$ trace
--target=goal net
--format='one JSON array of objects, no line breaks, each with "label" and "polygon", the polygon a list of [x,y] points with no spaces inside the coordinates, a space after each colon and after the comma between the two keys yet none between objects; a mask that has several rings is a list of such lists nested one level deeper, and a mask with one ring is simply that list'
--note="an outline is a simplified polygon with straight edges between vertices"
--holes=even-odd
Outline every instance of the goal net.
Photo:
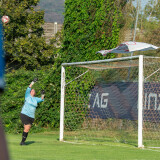
[{"label": "goal net", "polygon": [[60,141],[69,141],[82,143],[93,142],[96,144],[103,143],[125,143],[141,147],[145,146],[152,147],[160,147],[160,119],[159,112],[160,108],[159,104],[160,96],[159,90],[160,86],[159,78],[160,64],[160,58],[148,57],[140,55],[140,56],[125,57],[119,58],[95,61],[70,63],[62,63],[61,82],[61,102],[60,125]]}]

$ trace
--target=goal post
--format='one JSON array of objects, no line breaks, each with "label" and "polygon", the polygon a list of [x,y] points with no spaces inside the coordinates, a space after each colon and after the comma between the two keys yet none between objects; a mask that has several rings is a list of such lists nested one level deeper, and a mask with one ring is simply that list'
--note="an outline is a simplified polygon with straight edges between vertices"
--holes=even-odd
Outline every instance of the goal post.
[{"label": "goal post", "polygon": [[64,127],[64,105],[65,91],[65,69],[63,65],[61,68],[61,97],[60,112],[60,138],[59,136],[60,141],[63,141],[63,137]]},{"label": "goal post", "polygon": [[92,61],[83,62],[63,63],[61,70],[61,95],[60,118],[60,141],[92,142],[97,143],[116,142],[132,144],[136,145],[140,148],[147,146],[156,146],[160,145],[160,138],[156,141],[160,129],[154,130],[156,126],[160,126],[160,118],[158,118],[160,114],[160,108],[159,104],[160,98],[160,94],[157,88],[160,87],[159,78],[159,70],[160,58],[143,56],[142,54],[137,56],[125,57],[111,59]]},{"label": "goal post", "polygon": [[138,78],[139,76],[138,82],[139,80],[138,85],[138,147],[141,148],[143,147],[143,143],[142,141],[143,137],[142,137],[143,121],[143,116],[142,118],[143,110],[143,77],[144,79],[143,72],[143,55],[140,55],[139,58],[139,73]]}]

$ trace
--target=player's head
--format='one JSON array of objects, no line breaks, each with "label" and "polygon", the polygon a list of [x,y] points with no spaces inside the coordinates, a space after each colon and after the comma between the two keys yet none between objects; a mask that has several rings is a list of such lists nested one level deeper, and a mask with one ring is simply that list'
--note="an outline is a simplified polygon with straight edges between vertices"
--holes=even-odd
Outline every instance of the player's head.
[{"label": "player's head", "polygon": [[35,90],[33,89],[31,89],[30,93],[33,98],[36,94]]}]

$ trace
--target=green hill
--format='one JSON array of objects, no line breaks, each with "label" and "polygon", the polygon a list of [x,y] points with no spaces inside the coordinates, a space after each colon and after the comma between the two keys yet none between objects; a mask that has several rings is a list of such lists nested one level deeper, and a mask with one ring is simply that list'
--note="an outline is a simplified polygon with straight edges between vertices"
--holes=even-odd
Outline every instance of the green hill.
[{"label": "green hill", "polygon": [[44,10],[45,12],[45,17],[44,17],[46,22],[54,22],[63,23],[64,17],[63,15],[64,11],[64,0],[40,0],[40,2],[38,6],[38,9]]}]

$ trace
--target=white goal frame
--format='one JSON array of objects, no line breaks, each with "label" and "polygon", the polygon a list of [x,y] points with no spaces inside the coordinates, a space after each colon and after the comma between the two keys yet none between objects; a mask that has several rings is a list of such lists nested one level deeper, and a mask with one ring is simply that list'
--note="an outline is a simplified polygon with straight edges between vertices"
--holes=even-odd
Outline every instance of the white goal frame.
[{"label": "white goal frame", "polygon": [[138,109],[138,146],[139,148],[143,148],[144,147],[143,142],[143,137],[142,133],[143,129],[143,84],[144,80],[143,69],[143,61],[144,57],[143,55],[140,55],[136,56],[125,57],[110,59],[102,60],[92,61],[82,62],[66,63],[62,63],[61,68],[61,94],[60,111],[60,129],[59,140],[62,141],[63,141],[64,137],[64,116],[65,92],[65,84],[66,86],[65,79],[65,67],[67,66],[78,65],[82,65],[93,64],[105,62],[114,62],[118,61],[131,60],[138,59],[139,63],[138,70],[138,107],[137,105]]}]

